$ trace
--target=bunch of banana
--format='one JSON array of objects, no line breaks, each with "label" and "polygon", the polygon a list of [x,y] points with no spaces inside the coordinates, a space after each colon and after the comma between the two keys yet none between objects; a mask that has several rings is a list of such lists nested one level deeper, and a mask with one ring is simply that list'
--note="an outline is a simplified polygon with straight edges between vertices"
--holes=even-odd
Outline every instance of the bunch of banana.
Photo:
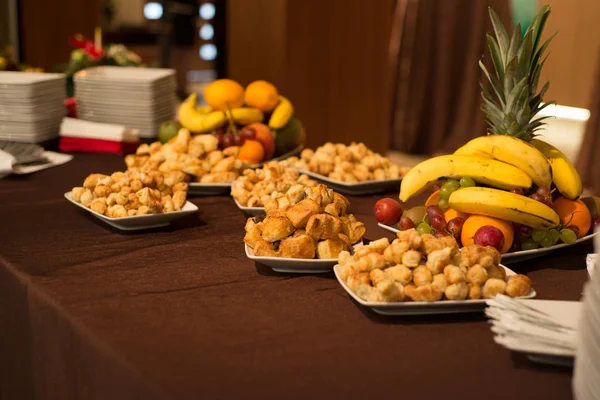
[{"label": "bunch of banana", "polygon": [[196,100],[197,96],[194,92],[180,106],[178,112],[178,117],[181,124],[186,128],[195,133],[208,133],[225,125],[229,117],[236,123],[243,125],[262,121],[264,117],[261,111],[252,107],[244,107],[234,108],[229,111],[222,111],[218,110],[214,111],[209,107],[204,107],[196,108]]},{"label": "bunch of banana", "polygon": [[283,128],[289,121],[292,117],[294,110],[292,103],[285,97],[280,95],[278,104],[273,111],[269,120],[268,126],[274,130]]},{"label": "bunch of banana", "polygon": [[546,229],[555,227],[559,225],[561,221],[558,215],[553,209],[542,203],[528,197],[502,190],[482,187],[469,187],[458,189],[450,195],[449,202],[449,206],[454,210],[471,214],[483,215],[510,221],[528,226],[537,229]]},{"label": "bunch of banana", "polygon": [[581,196],[583,189],[582,181],[576,169],[569,159],[560,151],[548,143],[534,138],[530,143],[537,149],[549,160],[552,171],[552,179],[558,191],[565,197],[574,200]]}]

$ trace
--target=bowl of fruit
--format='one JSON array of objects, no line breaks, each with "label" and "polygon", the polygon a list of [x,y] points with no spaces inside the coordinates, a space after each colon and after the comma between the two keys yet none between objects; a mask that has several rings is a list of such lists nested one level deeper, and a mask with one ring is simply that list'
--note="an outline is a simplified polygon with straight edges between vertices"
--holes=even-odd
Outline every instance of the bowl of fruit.
[{"label": "bowl of fruit", "polygon": [[192,94],[183,102],[178,111],[178,118],[181,125],[195,134],[211,134],[218,138],[220,151],[232,147],[239,147],[238,158],[249,163],[253,167],[259,167],[263,162],[274,159],[283,159],[299,153],[302,149],[306,136],[305,131],[300,121],[294,117],[294,109],[292,103],[278,92],[277,88],[270,83],[262,80],[252,82],[245,88],[237,82],[229,79],[218,79],[205,88],[203,96],[208,106],[197,107],[197,94]]},{"label": "bowl of fruit", "polygon": [[401,181],[399,199],[403,204],[432,189],[424,205],[402,210],[401,204],[391,205],[390,199],[385,199],[387,212],[384,217],[375,209],[381,226],[391,230],[417,229],[421,233],[431,233],[437,236],[452,235],[464,246],[471,244],[489,245],[499,250],[505,264],[543,255],[556,249],[590,239],[594,235],[593,227],[598,221],[599,197],[581,198],[583,187],[579,174],[571,162],[559,149],[537,137],[546,117],[535,117],[549,102],[543,104],[543,97],[550,83],[545,83],[538,93],[537,88],[545,52],[551,39],[542,45],[541,39],[544,23],[550,12],[549,7],[543,7],[523,36],[518,29],[510,39],[496,13],[490,9],[495,36],[488,36],[495,70],[489,73],[484,65],[479,62],[489,82],[482,83],[483,110],[488,124],[488,134],[471,140],[451,154],[430,158],[412,168]]}]

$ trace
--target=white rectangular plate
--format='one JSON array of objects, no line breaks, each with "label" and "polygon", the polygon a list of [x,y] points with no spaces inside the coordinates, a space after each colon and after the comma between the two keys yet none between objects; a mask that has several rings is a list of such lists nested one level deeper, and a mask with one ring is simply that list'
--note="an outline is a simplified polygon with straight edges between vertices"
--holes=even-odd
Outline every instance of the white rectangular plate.
[{"label": "white rectangular plate", "polygon": [[[245,251],[248,258],[269,267],[275,271],[283,273],[327,273],[332,271],[334,265],[337,265],[338,259],[299,259],[289,258],[273,257],[255,256],[252,249],[245,243]],[[363,245],[361,241],[352,247],[355,249]]]},{"label": "white rectangular plate", "polygon": [[298,172],[305,174],[320,182],[325,184],[336,192],[349,195],[365,195],[381,193],[393,191],[399,191],[400,188],[401,178],[381,180],[375,180],[356,183],[349,183],[333,180],[320,174],[314,173],[309,171],[298,169]]},{"label": "white rectangular plate", "polygon": [[166,226],[175,220],[195,213],[198,211],[198,207],[189,201],[186,201],[181,211],[157,214],[152,214],[119,218],[110,218],[96,212],[73,200],[70,192],[66,192],[64,195],[67,200],[90,213],[99,219],[111,226],[120,230],[129,231],[140,230]]},{"label": "white rectangular plate", "polygon": [[305,145],[301,144],[294,149],[280,156],[274,158],[270,160],[265,161],[261,163],[251,165],[250,168],[256,169],[258,168],[262,168],[265,163],[272,161],[282,161],[293,156],[300,154],[303,149]]},{"label": "white rectangular plate", "polygon": [[231,191],[231,187],[232,183],[204,183],[194,182],[188,184],[188,195],[201,195],[205,196],[216,195],[229,195]]},{"label": "white rectangular plate", "polygon": [[[338,281],[350,296],[357,302],[364,307],[372,309],[376,313],[384,315],[418,315],[441,314],[447,314],[473,312],[480,312],[484,310],[486,306],[486,300],[464,300],[458,301],[444,300],[432,302],[392,302],[388,303],[382,302],[367,302],[356,295],[346,284],[341,278],[340,273],[340,266],[336,264],[334,267],[334,272]],[[507,276],[515,275],[515,272],[500,264],[506,271]],[[532,298],[536,296],[536,292],[532,289],[528,295],[522,298]]]},{"label": "white rectangular plate", "polygon": [[263,207],[246,207],[241,205],[237,200],[237,199],[233,198],[235,203],[237,207],[245,213],[252,216],[257,216],[264,215],[265,213],[265,208]]},{"label": "white rectangular plate", "polygon": [[[589,234],[579,239],[574,244],[559,244],[546,248],[541,248],[529,250],[523,250],[510,253],[502,254],[502,261],[507,264],[511,264],[543,256],[555,250],[565,247],[570,246],[589,240],[598,234],[600,231],[589,233]],[[378,226],[384,229],[396,233],[400,231],[398,229],[388,225],[378,223]]]}]

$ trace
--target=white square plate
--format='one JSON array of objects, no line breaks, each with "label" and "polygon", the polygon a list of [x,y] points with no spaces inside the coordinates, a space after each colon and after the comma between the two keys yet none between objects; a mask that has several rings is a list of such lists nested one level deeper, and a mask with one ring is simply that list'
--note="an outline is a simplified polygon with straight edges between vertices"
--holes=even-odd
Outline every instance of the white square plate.
[{"label": "white square plate", "polygon": [[251,216],[257,216],[264,215],[265,213],[265,208],[263,207],[249,207],[243,206],[233,197],[232,197],[237,207],[245,213]]},{"label": "white square plate", "polygon": [[[546,248],[541,248],[530,250],[523,250],[510,253],[502,254],[502,261],[507,264],[511,264],[543,256],[555,250],[565,247],[574,245],[589,240],[598,234],[600,231],[589,233],[572,244],[559,244]],[[378,226],[391,232],[397,233],[399,230],[391,226],[379,223]]]},{"label": "white square plate", "polygon": [[146,83],[152,83],[175,75],[175,69],[148,68],[128,67],[104,66],[90,68],[80,71],[75,74],[75,80],[104,81],[116,81],[126,83],[133,83],[137,84]]},{"label": "white square plate", "polygon": [[381,180],[374,180],[356,183],[349,183],[333,180],[320,174],[314,173],[309,171],[298,169],[298,172],[305,174],[320,182],[322,182],[335,191],[342,194],[351,195],[367,195],[394,191],[399,192],[400,188],[401,178]]},{"label": "white square plate", "polygon": [[[361,305],[372,310],[377,313],[383,315],[418,315],[441,314],[447,314],[473,312],[480,312],[484,310],[486,306],[486,300],[465,300],[457,301],[445,300],[430,302],[392,302],[388,303],[382,302],[368,302],[360,298],[351,290],[341,278],[340,273],[340,267],[337,263],[334,267],[334,272],[338,281],[350,296]],[[505,266],[499,265],[505,269],[507,276],[511,276],[517,274]],[[535,298],[536,292],[532,289],[530,293],[522,298]]]},{"label": "white square plate", "polygon": [[231,187],[232,183],[204,183],[194,182],[188,184],[188,195],[202,195],[206,196],[215,195],[229,195],[231,191]]},{"label": "white square plate", "polygon": [[157,214],[152,214],[119,218],[110,218],[96,212],[73,200],[72,197],[71,192],[67,192],[63,195],[68,201],[85,210],[109,225],[120,230],[129,231],[140,230],[166,226],[175,220],[195,213],[198,211],[198,207],[189,201],[186,201],[181,211]]},{"label": "white square plate", "polygon": [[[246,244],[244,244],[247,257],[254,261],[265,265],[277,272],[286,273],[305,273],[309,274],[316,273],[326,273],[331,272],[333,268],[337,263],[339,259],[300,259],[275,257],[255,256],[252,249]],[[363,245],[361,241],[353,246],[353,249],[357,249]]]}]

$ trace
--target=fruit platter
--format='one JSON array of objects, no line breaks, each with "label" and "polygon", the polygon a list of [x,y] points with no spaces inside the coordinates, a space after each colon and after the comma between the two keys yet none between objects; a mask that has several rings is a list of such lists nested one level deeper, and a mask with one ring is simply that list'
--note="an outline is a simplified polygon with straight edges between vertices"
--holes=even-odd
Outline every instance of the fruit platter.
[{"label": "fruit platter", "polygon": [[491,72],[479,61],[487,81],[482,83],[482,107],[488,126],[488,134],[471,140],[451,154],[430,158],[417,165],[407,172],[401,183],[399,197],[403,204],[431,189],[431,194],[423,205],[406,209],[394,199],[381,199],[375,206],[375,214],[381,226],[396,232],[415,228],[420,234],[432,234],[436,237],[453,236],[461,246],[479,245],[495,247],[502,255],[502,260],[507,263],[540,256],[556,249],[590,239],[593,235],[593,228],[599,221],[600,197],[582,197],[582,181],[572,162],[558,149],[538,136],[548,117],[537,116],[540,111],[553,102],[542,102],[549,85],[547,81],[538,92],[538,83],[547,48],[552,38],[541,41],[543,27],[550,11],[548,7],[544,7],[522,37],[517,30],[510,37],[494,10],[490,10],[495,35],[487,35],[494,68]]}]

